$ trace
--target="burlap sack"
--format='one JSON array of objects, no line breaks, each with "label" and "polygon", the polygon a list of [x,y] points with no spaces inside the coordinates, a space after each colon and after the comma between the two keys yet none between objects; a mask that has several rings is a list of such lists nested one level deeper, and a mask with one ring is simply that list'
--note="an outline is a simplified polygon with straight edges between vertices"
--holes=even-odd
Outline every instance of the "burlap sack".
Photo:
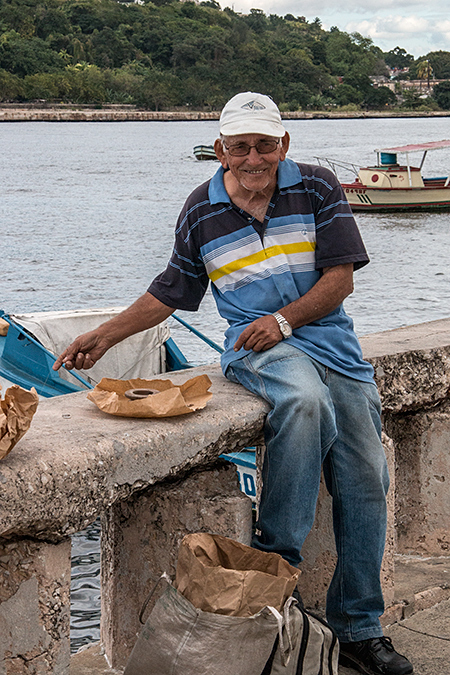
[{"label": "burlap sack", "polygon": [[238,617],[206,612],[196,608],[170,584],[156,603],[134,647],[124,671],[125,675],[260,675],[270,655],[276,638],[282,629],[281,618],[276,611],[266,608],[251,617]]}]

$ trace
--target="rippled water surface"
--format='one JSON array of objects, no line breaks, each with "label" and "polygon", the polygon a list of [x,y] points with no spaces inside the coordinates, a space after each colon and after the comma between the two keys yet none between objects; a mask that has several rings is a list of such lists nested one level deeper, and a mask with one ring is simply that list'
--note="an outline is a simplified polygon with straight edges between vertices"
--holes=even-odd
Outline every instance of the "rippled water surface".
[{"label": "rippled water surface", "polygon": [[[214,142],[217,122],[130,122],[122,123],[10,123],[0,125],[0,243],[1,249],[0,308],[13,312],[126,305],[145,291],[153,276],[164,269],[172,244],[173,228],[181,205],[191,189],[211,176],[218,164],[194,160],[192,149],[195,144]],[[347,311],[353,316],[358,335],[450,316],[449,255],[450,217],[447,213],[422,214],[362,214],[356,216],[372,262],[355,275],[355,292],[346,302]],[[313,163],[318,155],[362,164],[374,163],[376,148],[450,138],[449,118],[415,119],[289,121],[285,125],[291,135],[291,158]],[[97,523],[74,539],[72,606],[73,649],[98,638],[99,596],[98,528]],[[212,295],[208,293],[198,313],[180,312],[180,315],[216,341],[221,342],[224,323],[215,311]],[[175,324],[172,334],[191,360],[212,362],[217,358]],[[423,175],[447,175],[450,168],[449,152],[429,152]]]}]

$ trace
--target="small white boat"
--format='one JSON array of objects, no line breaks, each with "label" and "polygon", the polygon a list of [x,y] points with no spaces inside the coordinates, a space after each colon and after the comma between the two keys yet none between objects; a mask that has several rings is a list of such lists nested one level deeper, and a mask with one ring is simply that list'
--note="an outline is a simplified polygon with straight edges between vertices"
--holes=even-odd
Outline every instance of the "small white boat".
[{"label": "small white boat", "polygon": [[197,145],[193,147],[194,156],[199,160],[217,160],[217,157],[215,153],[213,145]]},{"label": "small white boat", "polygon": [[[444,209],[450,209],[450,176],[426,178],[422,177],[422,168],[428,151],[450,147],[450,139],[441,141],[395,147],[376,150],[377,156],[377,165],[358,169],[354,164],[321,158],[316,158],[319,162],[328,164],[337,176],[337,167],[348,169],[355,174],[355,179],[352,183],[340,182],[353,211],[414,211]],[[419,167],[410,164],[410,153],[423,152]],[[398,163],[397,156],[400,152],[407,156],[404,164]]]}]

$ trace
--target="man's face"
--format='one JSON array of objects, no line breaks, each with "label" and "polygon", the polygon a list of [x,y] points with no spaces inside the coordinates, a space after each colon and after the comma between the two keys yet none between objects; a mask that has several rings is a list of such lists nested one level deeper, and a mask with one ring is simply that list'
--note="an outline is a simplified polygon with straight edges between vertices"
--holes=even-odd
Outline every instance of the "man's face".
[{"label": "man's face", "polygon": [[233,149],[244,144],[253,146],[262,141],[273,141],[278,139],[260,134],[247,134],[225,137],[224,141],[217,139],[214,146],[216,153],[224,169],[229,168],[230,172],[240,187],[251,192],[260,192],[270,187],[275,187],[278,166],[278,162],[284,160],[289,146],[289,136],[287,132],[271,153],[260,154],[255,147],[251,147],[249,154],[242,156],[236,156],[232,154]]}]

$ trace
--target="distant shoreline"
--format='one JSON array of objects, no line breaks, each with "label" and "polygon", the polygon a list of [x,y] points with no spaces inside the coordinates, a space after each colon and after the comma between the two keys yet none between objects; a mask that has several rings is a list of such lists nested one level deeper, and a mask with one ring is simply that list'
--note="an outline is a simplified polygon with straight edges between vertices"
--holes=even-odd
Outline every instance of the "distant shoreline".
[{"label": "distant shoreline", "polygon": [[[213,112],[195,111],[150,111],[137,109],[133,106],[113,105],[105,105],[101,107],[82,105],[61,104],[50,106],[35,104],[0,104],[0,122],[105,122],[138,121],[191,121],[218,120],[220,114],[217,110]],[[408,118],[450,117],[450,111],[354,111],[350,112],[342,111],[307,111],[285,112],[281,114],[284,120],[332,119]]]}]

